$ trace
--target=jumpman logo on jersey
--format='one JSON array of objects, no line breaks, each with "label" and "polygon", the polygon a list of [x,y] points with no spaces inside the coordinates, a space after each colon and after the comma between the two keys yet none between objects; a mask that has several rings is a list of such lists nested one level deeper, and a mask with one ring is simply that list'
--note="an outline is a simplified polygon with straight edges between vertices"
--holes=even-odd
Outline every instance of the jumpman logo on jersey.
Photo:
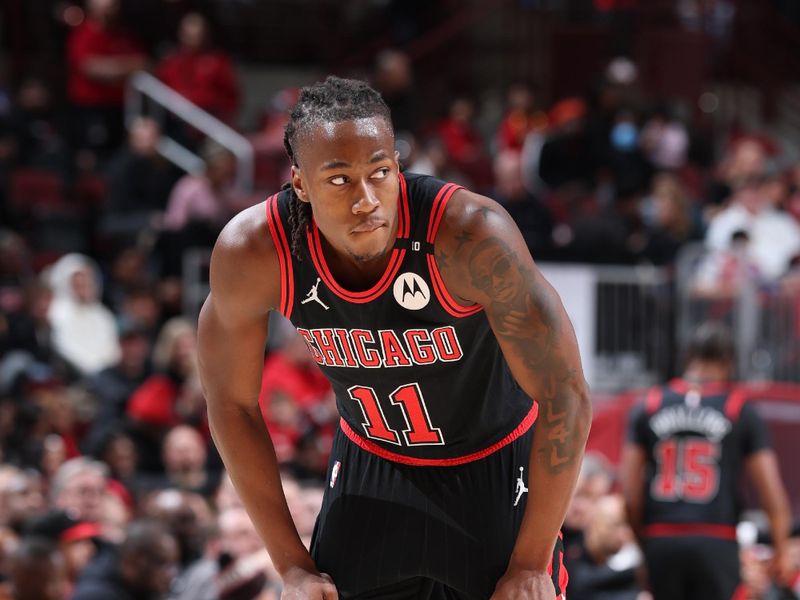
[{"label": "jumpman logo on jersey", "polygon": [[305,299],[301,301],[301,304],[305,304],[312,301],[315,301],[321,305],[325,310],[329,310],[329,306],[328,306],[319,298],[318,293],[318,287],[321,281],[319,277],[318,277],[316,282],[311,288],[307,294]]},{"label": "jumpman logo on jersey", "polygon": [[521,499],[523,494],[528,492],[528,487],[524,485],[523,474],[523,467],[519,467],[520,475],[516,481],[516,497],[515,501],[513,505],[516,507]]}]

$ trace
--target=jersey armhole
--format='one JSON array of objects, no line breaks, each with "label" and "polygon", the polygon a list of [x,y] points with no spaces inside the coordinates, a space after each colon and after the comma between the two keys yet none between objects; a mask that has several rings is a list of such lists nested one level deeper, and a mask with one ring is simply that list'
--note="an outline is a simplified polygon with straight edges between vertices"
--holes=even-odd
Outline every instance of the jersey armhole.
[{"label": "jersey armhole", "polygon": [[278,255],[281,285],[281,290],[279,311],[286,319],[290,318],[294,301],[294,282],[291,252],[284,226],[278,211],[278,193],[267,199],[265,206],[268,227]]},{"label": "jersey armhole", "polygon": [[[434,254],[428,253],[427,258],[429,272],[435,294],[441,306],[451,315],[458,318],[470,316],[478,313],[484,308],[479,304],[465,306],[460,303],[449,293],[436,263]],[[430,246],[434,246],[437,233],[448,203],[454,193],[464,187],[451,183],[443,185],[433,202],[429,218],[428,229],[426,240]]]}]

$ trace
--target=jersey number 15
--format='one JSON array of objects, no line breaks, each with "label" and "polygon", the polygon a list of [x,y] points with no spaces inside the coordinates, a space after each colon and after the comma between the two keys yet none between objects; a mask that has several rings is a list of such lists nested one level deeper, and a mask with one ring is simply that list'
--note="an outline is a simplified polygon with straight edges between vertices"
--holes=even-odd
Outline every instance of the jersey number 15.
[{"label": "jersey number 15", "polygon": [[652,483],[651,492],[655,500],[671,502],[684,501],[698,503],[705,503],[715,497],[718,490],[719,478],[718,460],[720,452],[719,445],[704,439],[685,438],[663,440],[655,445],[656,473]]}]

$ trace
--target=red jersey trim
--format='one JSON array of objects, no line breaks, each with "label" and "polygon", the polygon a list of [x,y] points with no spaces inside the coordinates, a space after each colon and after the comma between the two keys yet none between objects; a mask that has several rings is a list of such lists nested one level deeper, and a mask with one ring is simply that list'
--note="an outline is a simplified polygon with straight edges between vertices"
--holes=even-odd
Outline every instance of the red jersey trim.
[{"label": "red jersey trim", "polygon": [[399,174],[400,190],[400,205],[399,210],[401,218],[398,227],[398,237],[403,238],[408,238],[410,235],[410,211],[408,198],[407,183],[402,173]]},{"label": "red jersey trim", "polygon": [[463,187],[456,184],[448,183],[441,188],[433,202],[429,218],[427,240],[430,244],[434,243],[439,226],[447,204],[454,193]]},{"label": "red jersey trim", "polygon": [[433,285],[435,294],[441,305],[448,313],[455,317],[459,318],[473,315],[483,310],[483,306],[479,304],[468,306],[464,306],[454,299],[448,291],[439,271],[433,255],[428,254],[427,259],[430,277]]},{"label": "red jersey trim", "polygon": [[363,438],[352,429],[344,419],[340,419],[340,426],[344,434],[354,443],[364,450],[390,461],[413,466],[440,466],[445,467],[461,465],[487,457],[525,434],[535,422],[538,415],[538,405],[535,401],[530,410],[517,427],[504,438],[483,450],[458,457],[443,459],[425,459],[406,456],[385,449]]},{"label": "red jersey trim", "polygon": [[645,401],[646,411],[648,414],[652,414],[656,412],[661,405],[663,398],[663,389],[659,387],[660,388],[652,388],[648,393]]},{"label": "red jersey trim", "polygon": [[727,399],[724,407],[725,413],[729,420],[734,421],[738,420],[742,409],[747,399],[746,392],[740,388],[735,389]]},{"label": "red jersey trim", "polygon": [[[569,580],[569,576],[563,561],[564,557],[563,538],[563,533],[560,529],[557,536],[561,542],[560,546],[557,542],[556,549],[559,568],[558,579],[558,595],[556,596],[556,600],[562,600],[566,597],[566,592]],[[547,570],[548,575],[552,577],[553,573],[554,563],[556,559],[555,551],[554,553],[553,561],[548,565]]]},{"label": "red jersey trim", "polygon": [[700,523],[655,523],[645,527],[644,532],[646,537],[674,537],[695,536],[712,537],[721,539],[736,540],[736,527],[731,525],[727,525]]},{"label": "red jersey trim", "polygon": [[708,396],[724,394],[730,391],[732,385],[727,382],[714,382],[695,385],[679,378],[671,380],[668,384],[669,388],[675,392],[681,394],[685,394],[694,389],[698,391],[703,396]]},{"label": "red jersey trim", "polygon": [[[484,309],[478,304],[467,306],[462,305],[449,293],[433,256],[429,254],[427,258],[430,277],[434,287],[434,291],[442,307],[451,315],[458,318],[474,315]],[[434,200],[429,218],[427,238],[428,243],[434,244],[439,227],[449,201],[455,192],[463,188],[457,184],[449,183],[441,188]]]},{"label": "red jersey trim", "polygon": [[281,280],[281,291],[280,312],[289,319],[292,311],[294,296],[294,281],[290,245],[278,212],[277,193],[266,201],[267,222],[278,254]]},{"label": "red jersey trim", "polygon": [[[365,291],[355,292],[347,290],[338,284],[329,269],[325,259],[321,243],[321,234],[312,218],[312,226],[307,233],[309,250],[316,269],[321,278],[333,293],[346,301],[359,304],[367,303],[377,298],[387,290],[399,270],[405,256],[406,249],[393,248],[389,262],[383,275],[373,287]],[[399,197],[397,238],[408,237],[409,226],[409,212],[407,192],[405,181],[401,174],[400,181],[400,192]]]},{"label": "red jersey trim", "polygon": [[[561,598],[565,598],[568,586],[569,580],[569,574],[567,569],[564,563],[564,552],[563,547],[559,555],[559,586],[561,594]],[[559,531],[559,537],[563,540],[563,535],[561,531]]]}]

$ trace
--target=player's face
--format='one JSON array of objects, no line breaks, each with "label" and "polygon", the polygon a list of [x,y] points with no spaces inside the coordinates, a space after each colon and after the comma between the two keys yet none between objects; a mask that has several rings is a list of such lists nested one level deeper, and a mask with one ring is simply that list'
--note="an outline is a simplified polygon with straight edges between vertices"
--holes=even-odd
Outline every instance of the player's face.
[{"label": "player's face", "polygon": [[310,202],[316,224],[327,242],[339,253],[357,263],[365,263],[384,257],[393,246],[397,228],[397,205],[399,190],[399,166],[394,148],[394,136],[390,125],[383,117],[371,117],[333,123],[324,123],[301,135],[296,150],[299,167],[292,167],[292,183],[301,201]]}]

